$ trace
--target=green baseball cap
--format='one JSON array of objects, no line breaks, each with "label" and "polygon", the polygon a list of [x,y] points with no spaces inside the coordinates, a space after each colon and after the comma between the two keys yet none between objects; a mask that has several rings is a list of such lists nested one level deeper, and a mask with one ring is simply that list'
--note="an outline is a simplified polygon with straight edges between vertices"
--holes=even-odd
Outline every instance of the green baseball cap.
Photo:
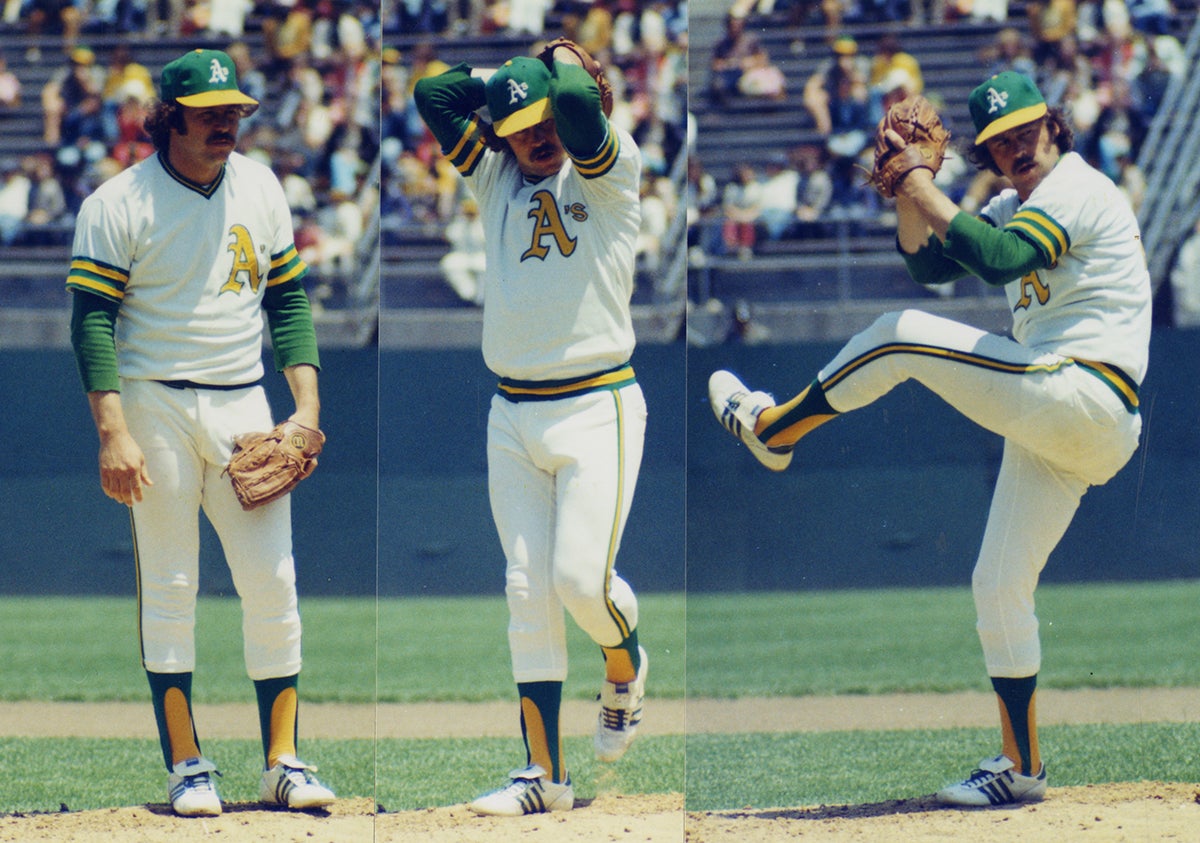
[{"label": "green baseball cap", "polygon": [[487,81],[485,90],[488,107],[496,136],[505,137],[533,126],[552,116],[549,97],[550,71],[540,59],[528,57],[516,57],[505,62]]},{"label": "green baseball cap", "polygon": [[967,101],[977,134],[975,145],[981,144],[990,138],[1018,126],[1037,120],[1048,112],[1048,107],[1040,91],[1029,77],[1014,71],[1005,71],[993,76],[971,92]]},{"label": "green baseball cap", "polygon": [[162,101],[174,101],[184,106],[203,107],[230,105],[258,105],[258,101],[241,92],[238,87],[236,71],[233,61],[226,53],[216,50],[196,49],[169,63],[161,70]]}]

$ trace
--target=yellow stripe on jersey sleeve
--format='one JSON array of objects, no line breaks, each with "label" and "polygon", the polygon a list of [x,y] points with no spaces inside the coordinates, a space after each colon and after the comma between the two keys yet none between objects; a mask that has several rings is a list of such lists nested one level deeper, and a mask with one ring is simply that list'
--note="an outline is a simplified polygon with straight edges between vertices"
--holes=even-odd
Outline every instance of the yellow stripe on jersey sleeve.
[{"label": "yellow stripe on jersey sleeve", "polygon": [[469,120],[469,125],[453,148],[445,154],[461,175],[470,175],[483,152],[486,147],[483,141],[481,126],[478,117],[474,116]]},{"label": "yellow stripe on jersey sleeve", "polygon": [[307,272],[308,266],[300,257],[293,244],[282,252],[272,256],[267,282],[268,288],[303,276]]},{"label": "yellow stripe on jersey sleeve", "polygon": [[125,289],[129,276],[127,271],[83,257],[74,257],[71,262],[66,283],[68,289],[81,290],[93,293],[115,302],[121,302],[125,294]]},{"label": "yellow stripe on jersey sleeve", "polygon": [[617,133],[610,128],[607,138],[596,155],[588,159],[576,158],[572,157],[577,171],[585,178],[594,178],[605,174],[613,167],[618,158],[620,150],[620,143]]},{"label": "yellow stripe on jersey sleeve", "polygon": [[1065,229],[1046,213],[1036,208],[1022,209],[1006,224],[1005,229],[1014,231],[1033,241],[1047,256],[1051,266],[1070,248],[1070,238]]}]

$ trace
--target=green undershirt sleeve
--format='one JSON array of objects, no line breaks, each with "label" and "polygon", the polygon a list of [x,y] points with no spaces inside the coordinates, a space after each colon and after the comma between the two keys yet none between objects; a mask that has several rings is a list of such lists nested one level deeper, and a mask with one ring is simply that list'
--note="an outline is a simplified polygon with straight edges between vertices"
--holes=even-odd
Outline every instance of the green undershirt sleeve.
[{"label": "green undershirt sleeve", "polygon": [[603,113],[599,89],[590,74],[580,66],[555,61],[550,86],[551,107],[554,113],[557,133],[565,148],[576,158],[590,157],[600,150],[608,135],[608,122]]},{"label": "green undershirt sleeve", "polygon": [[414,89],[413,99],[422,118],[440,144],[444,153],[449,153],[470,129],[471,120],[475,111],[486,104],[485,85],[484,80],[471,76],[472,68],[465,63],[461,63],[440,74],[419,80]]},{"label": "green undershirt sleeve", "polygon": [[968,273],[961,265],[946,256],[941,242],[931,233],[925,245],[912,255],[900,250],[911,278],[921,285],[935,285],[945,283],[967,275]]},{"label": "green undershirt sleeve", "polygon": [[268,288],[264,294],[262,306],[266,316],[272,343],[274,364],[278,371],[298,364],[308,364],[320,369],[319,357],[309,300],[301,283],[296,279]]},{"label": "green undershirt sleeve", "polygon": [[1023,237],[1012,231],[997,228],[982,219],[960,212],[951,222],[943,249],[946,256],[952,259],[990,285],[1001,286],[1019,278],[1034,270],[1046,268],[1047,264],[1044,253]]},{"label": "green undershirt sleeve", "polygon": [[86,392],[119,391],[120,384],[115,346],[115,326],[120,304],[86,292],[74,291],[71,324],[71,340],[81,381]]}]

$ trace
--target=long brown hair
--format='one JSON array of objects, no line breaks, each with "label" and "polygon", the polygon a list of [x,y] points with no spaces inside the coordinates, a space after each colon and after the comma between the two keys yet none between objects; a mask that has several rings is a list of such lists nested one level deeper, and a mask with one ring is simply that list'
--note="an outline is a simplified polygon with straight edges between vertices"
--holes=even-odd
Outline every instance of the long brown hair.
[{"label": "long brown hair", "polygon": [[[1043,118],[1060,152],[1064,154],[1074,149],[1074,134],[1061,107],[1051,107]],[[972,145],[966,151],[966,157],[978,168],[982,170],[988,170],[994,174],[1002,175],[985,143]]]}]

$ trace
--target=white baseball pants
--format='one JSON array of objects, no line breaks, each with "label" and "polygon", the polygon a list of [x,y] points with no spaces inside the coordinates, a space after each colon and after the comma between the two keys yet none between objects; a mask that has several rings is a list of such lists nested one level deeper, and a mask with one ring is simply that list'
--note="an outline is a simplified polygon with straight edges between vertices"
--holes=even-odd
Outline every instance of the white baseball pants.
[{"label": "white baseball pants", "polygon": [[842,413],[870,404],[907,379],[917,380],[973,421],[1005,439],[1004,454],[972,583],[980,637],[990,677],[1027,677],[1039,672],[1041,655],[1033,593],[1049,555],[1065,533],[1088,486],[1104,484],[1123,467],[1136,449],[1142,421],[1103,380],[1065,357],[1027,348],[1016,341],[917,310],[882,315],[871,327],[854,337],[818,376],[830,406]]},{"label": "white baseball pants", "polygon": [[510,615],[508,634],[515,682],[563,681],[568,673],[564,609],[599,646],[616,647],[637,626],[637,600],[628,584],[614,572],[614,563],[630,508],[641,460],[647,409],[637,383],[614,390],[602,390],[556,400],[515,402],[495,395],[490,408],[488,442],[489,495],[494,519],[506,559],[506,593]]},{"label": "white baseball pants", "polygon": [[143,500],[131,506],[137,568],[142,656],[146,670],[162,673],[191,672],[195,666],[194,628],[199,576],[199,512],[202,508],[219,537],[243,611],[244,660],[251,680],[295,675],[301,667],[301,636],[291,539],[290,502],[289,496],[249,512],[243,511],[223,470],[231,457],[233,435],[273,427],[264,389],[258,386],[229,391],[169,387],[153,381],[122,380],[122,403],[131,434],[144,452],[153,486],[145,486]]}]

